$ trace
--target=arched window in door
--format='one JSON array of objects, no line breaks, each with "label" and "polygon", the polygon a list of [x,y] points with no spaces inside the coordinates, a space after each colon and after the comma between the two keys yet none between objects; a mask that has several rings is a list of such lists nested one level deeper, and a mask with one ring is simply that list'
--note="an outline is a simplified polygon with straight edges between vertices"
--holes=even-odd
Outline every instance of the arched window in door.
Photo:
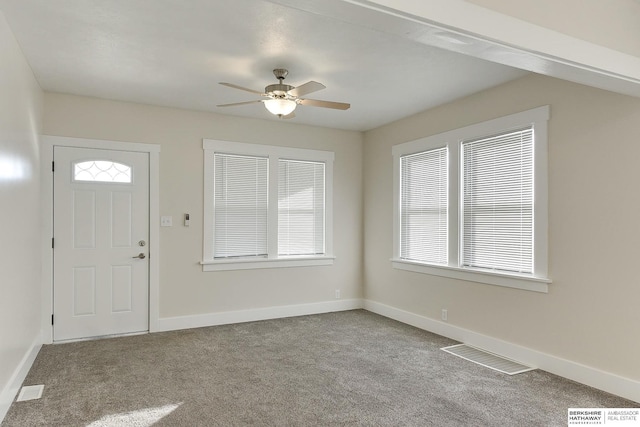
[{"label": "arched window in door", "polygon": [[132,183],[132,170],[130,166],[112,161],[100,160],[90,160],[74,164],[73,173],[73,177],[74,181],[101,182],[128,183]]}]

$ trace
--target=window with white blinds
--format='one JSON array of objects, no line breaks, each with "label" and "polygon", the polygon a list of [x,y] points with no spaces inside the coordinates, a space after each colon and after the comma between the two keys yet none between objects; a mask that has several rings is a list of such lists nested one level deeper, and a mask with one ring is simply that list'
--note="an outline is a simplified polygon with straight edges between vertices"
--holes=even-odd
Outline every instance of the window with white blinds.
[{"label": "window with white blinds", "polygon": [[237,270],[242,269],[332,265],[333,261],[333,172],[334,152],[325,151],[204,139],[203,143],[204,155],[204,200],[203,271]]},{"label": "window with white blinds", "polygon": [[463,216],[462,265],[466,267],[527,274],[533,274],[533,146],[534,136],[532,127],[477,140],[462,142],[463,184],[462,206]]},{"label": "window with white blinds", "polygon": [[456,279],[548,293],[548,224],[547,129],[550,112],[549,105],[536,108],[393,146],[392,150],[394,173],[393,251],[392,264],[394,268]]},{"label": "window with white blinds", "polygon": [[214,158],[215,181],[214,200],[214,258],[247,257],[267,257],[268,205],[268,158],[215,153]]},{"label": "window with white blinds", "polygon": [[414,154],[402,156],[400,160],[401,177],[400,236],[400,257],[403,259],[436,264],[447,264],[448,199],[447,158],[447,148],[443,147]]},{"label": "window with white blinds", "polygon": [[278,255],[316,255],[324,253],[325,203],[325,163],[280,159],[278,163]]}]

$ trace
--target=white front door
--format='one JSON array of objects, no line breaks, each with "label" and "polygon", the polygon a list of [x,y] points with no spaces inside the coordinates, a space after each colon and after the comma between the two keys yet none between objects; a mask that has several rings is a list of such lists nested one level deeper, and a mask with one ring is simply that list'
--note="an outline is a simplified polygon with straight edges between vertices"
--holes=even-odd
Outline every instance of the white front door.
[{"label": "white front door", "polygon": [[65,147],[55,146],[54,151],[54,315],[53,340],[58,341],[148,331],[149,322],[149,250],[149,153]]}]

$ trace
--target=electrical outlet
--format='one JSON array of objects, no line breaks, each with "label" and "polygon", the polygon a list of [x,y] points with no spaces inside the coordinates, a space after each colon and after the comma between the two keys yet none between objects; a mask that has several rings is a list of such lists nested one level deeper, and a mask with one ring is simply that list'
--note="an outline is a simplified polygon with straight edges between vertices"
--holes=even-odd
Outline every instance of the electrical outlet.
[{"label": "electrical outlet", "polygon": [[448,313],[447,309],[442,309],[441,314],[441,318],[443,321],[447,321],[448,319]]},{"label": "electrical outlet", "polygon": [[340,299],[341,298],[341,294],[339,289],[336,289],[335,292],[335,297],[336,299]]}]

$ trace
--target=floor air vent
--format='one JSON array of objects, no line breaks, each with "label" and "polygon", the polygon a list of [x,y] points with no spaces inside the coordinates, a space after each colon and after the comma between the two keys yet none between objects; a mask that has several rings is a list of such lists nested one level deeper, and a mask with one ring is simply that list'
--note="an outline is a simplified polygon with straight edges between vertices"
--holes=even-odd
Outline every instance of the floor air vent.
[{"label": "floor air vent", "polygon": [[506,374],[512,375],[529,371],[536,369],[508,359],[465,344],[460,344],[442,348],[440,349],[454,355],[475,363]]},{"label": "floor air vent", "polygon": [[23,386],[16,400],[17,402],[21,401],[25,401],[37,399],[40,399],[42,396],[44,385],[35,385],[31,386]]}]

